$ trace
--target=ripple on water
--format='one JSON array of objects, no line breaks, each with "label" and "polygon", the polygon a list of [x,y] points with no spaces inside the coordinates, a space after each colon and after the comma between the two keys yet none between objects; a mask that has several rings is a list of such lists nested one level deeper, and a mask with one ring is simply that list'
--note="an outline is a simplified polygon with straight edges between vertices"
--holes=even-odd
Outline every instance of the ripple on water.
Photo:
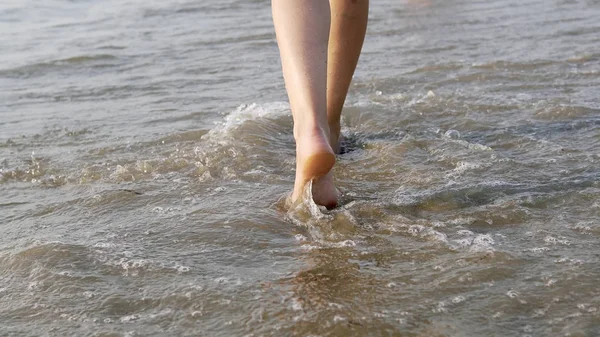
[{"label": "ripple on water", "polygon": [[0,4],[0,45],[6,45],[0,75],[5,107],[0,123],[0,272],[0,335],[35,335],[42,331],[57,335],[132,336],[172,335],[261,336],[595,336],[600,318],[598,285],[599,156],[596,149],[599,124],[597,31],[598,8],[594,1],[526,2],[412,1],[371,3],[369,35],[343,114],[344,151],[333,171],[342,196],[339,209],[320,209],[309,197],[296,205],[285,205],[285,195],[293,185],[295,161],[291,114],[280,75],[280,64],[268,7],[262,2],[158,1],[46,2],[40,6],[24,0]]}]

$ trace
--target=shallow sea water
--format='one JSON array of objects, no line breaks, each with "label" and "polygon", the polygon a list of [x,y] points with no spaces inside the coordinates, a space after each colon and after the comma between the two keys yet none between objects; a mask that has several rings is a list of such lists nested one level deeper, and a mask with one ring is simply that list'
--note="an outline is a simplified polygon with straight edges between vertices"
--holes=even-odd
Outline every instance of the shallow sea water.
[{"label": "shallow sea water", "polygon": [[337,184],[343,194],[341,207],[329,212],[309,202],[287,211],[282,200],[293,186],[294,152],[291,117],[286,99],[268,1],[10,0],[0,2],[0,336],[599,336],[600,328],[600,4],[599,0],[542,1],[480,1],[472,0],[372,1],[367,40],[342,119],[347,152],[339,157],[334,170]]}]

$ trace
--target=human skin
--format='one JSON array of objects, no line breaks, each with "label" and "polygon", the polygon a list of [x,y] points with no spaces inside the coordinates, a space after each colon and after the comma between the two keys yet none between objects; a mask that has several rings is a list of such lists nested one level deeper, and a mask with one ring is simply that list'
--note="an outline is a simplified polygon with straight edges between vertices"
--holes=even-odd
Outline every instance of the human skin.
[{"label": "human skin", "polygon": [[301,198],[306,184],[313,180],[312,195],[314,202],[332,209],[337,205],[339,196],[334,184],[332,169],[335,163],[335,153],[339,152],[340,122],[341,112],[353,74],[357,64],[364,39],[368,15],[368,0],[272,0],[272,12],[282,64],[284,79],[294,122],[294,137],[296,141],[296,173],[294,187],[291,198],[294,203]]},{"label": "human skin", "polygon": [[369,0],[330,0],[331,18],[328,52],[327,101],[327,108],[328,124],[330,128],[330,144],[335,151],[339,153],[340,129],[340,122],[341,114],[351,81],[360,56],[367,28],[369,5]]}]

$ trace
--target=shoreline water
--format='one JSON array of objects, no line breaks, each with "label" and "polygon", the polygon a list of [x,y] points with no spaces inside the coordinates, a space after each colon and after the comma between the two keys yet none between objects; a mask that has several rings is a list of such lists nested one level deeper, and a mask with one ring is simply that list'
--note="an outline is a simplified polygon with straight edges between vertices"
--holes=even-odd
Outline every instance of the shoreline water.
[{"label": "shoreline water", "polygon": [[309,203],[289,212],[281,200],[293,187],[294,151],[291,123],[267,1],[177,2],[96,0],[80,2],[58,0],[38,5],[28,0],[0,5],[0,95],[0,335],[13,336],[161,336],[209,335],[214,336],[593,336],[599,327],[598,252],[600,245],[600,153],[597,146],[600,129],[598,3],[594,1],[521,2],[437,1],[373,2],[365,47],[341,122],[348,149],[334,166],[335,182],[343,193],[341,207],[328,212]]}]

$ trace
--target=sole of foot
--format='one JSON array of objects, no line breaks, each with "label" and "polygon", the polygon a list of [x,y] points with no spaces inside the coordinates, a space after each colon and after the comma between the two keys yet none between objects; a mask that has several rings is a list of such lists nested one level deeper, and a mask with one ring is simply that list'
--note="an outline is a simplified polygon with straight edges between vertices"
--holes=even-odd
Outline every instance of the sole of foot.
[{"label": "sole of foot", "polygon": [[337,206],[338,194],[334,184],[333,177],[331,170],[335,163],[335,154],[331,147],[327,138],[321,131],[309,136],[297,139],[296,152],[296,179],[294,189],[292,196],[292,201],[294,202],[301,198],[306,184],[311,181],[313,182],[312,189],[313,194],[312,196],[315,203],[329,208],[333,208]]}]

